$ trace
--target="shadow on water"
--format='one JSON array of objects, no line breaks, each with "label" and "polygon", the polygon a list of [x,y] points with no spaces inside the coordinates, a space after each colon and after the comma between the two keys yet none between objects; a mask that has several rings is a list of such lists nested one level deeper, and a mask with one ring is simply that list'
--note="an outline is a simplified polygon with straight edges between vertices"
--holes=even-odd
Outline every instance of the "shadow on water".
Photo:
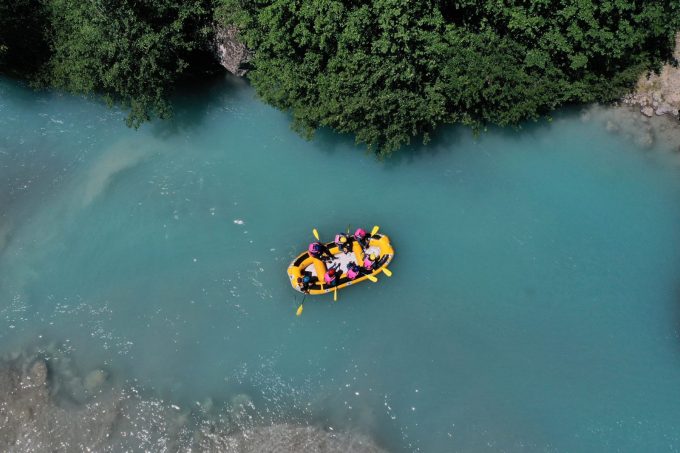
[{"label": "shadow on water", "polygon": [[493,135],[507,141],[522,140],[524,141],[539,134],[544,134],[554,128],[556,123],[562,120],[572,120],[582,115],[585,106],[572,106],[560,108],[561,110],[554,112],[549,116],[540,117],[535,119],[528,119],[515,126],[505,126],[489,125],[485,127],[477,134],[479,139],[489,135]]},{"label": "shadow on water", "polygon": [[245,79],[221,72],[211,76],[186,82],[179,86],[172,98],[173,116],[168,120],[154,121],[151,130],[152,134],[160,138],[166,138],[191,131],[201,126],[208,115],[217,110],[235,108],[237,99],[252,95],[252,90],[246,89],[250,86]]},{"label": "shadow on water", "polygon": [[436,131],[431,134],[429,143],[424,144],[422,136],[412,138],[411,144],[404,147],[385,159],[385,164],[386,168],[395,168],[402,165],[407,165],[412,163],[418,159],[435,157],[441,154],[454,153],[464,137],[470,133],[470,129],[460,125],[442,125]]},{"label": "shadow on water", "polygon": [[[329,155],[333,155],[340,152],[350,152],[354,157],[360,153],[368,154],[365,146],[356,144],[353,135],[348,133],[339,133],[330,128],[324,127],[316,131],[310,141],[311,144],[314,149],[325,153]],[[293,121],[288,114],[288,121]],[[294,134],[295,132],[291,129]]]},{"label": "shadow on water", "polygon": [[476,133],[471,128],[458,124],[452,124],[442,125],[430,135],[431,140],[424,145],[422,136],[413,137],[410,144],[402,147],[391,154],[386,156],[377,155],[369,151],[365,145],[355,143],[353,135],[348,133],[338,133],[329,128],[322,128],[315,132],[312,142],[314,148],[331,155],[341,152],[351,152],[353,156],[360,152],[383,162],[384,166],[388,169],[410,164],[422,158],[430,158],[441,154],[455,152],[465,139],[471,137],[482,139],[488,135],[500,136],[504,140],[526,139],[540,132],[542,133],[552,128],[555,121],[577,117],[583,113],[583,106],[573,106],[557,112],[549,118],[542,118],[535,120],[528,120],[515,127],[503,127],[491,125]]},{"label": "shadow on water", "polygon": [[406,145],[386,156],[379,155],[369,150],[365,144],[356,144],[353,134],[336,132],[329,128],[322,128],[316,131],[311,141],[312,145],[316,150],[332,155],[339,153],[348,153],[348,157],[355,157],[360,153],[370,158],[381,161],[386,168],[394,168],[414,161],[421,158],[434,156],[440,153],[453,151],[466,132],[466,128],[458,126],[442,126],[427,145],[422,143],[422,136],[413,138],[411,144]]}]

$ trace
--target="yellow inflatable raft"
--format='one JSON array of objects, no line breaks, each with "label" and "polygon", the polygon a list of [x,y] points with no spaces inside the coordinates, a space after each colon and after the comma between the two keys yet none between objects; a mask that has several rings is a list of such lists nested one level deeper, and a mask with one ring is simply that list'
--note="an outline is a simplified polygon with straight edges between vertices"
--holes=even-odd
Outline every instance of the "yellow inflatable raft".
[{"label": "yellow inflatable raft", "polygon": [[[383,234],[375,234],[369,238],[369,247],[364,251],[357,241],[352,241],[352,252],[345,254],[332,242],[325,244],[333,255],[333,261],[327,264],[323,261],[311,256],[308,252],[303,252],[291,263],[287,270],[292,287],[299,292],[303,292],[298,279],[308,274],[312,280],[308,294],[313,295],[325,294],[334,291],[335,288],[340,289],[367,280],[370,275],[375,275],[383,271],[389,264],[395,254],[388,236]],[[361,267],[365,257],[364,253],[369,254],[376,254],[378,266],[369,274],[361,275],[351,281],[347,276],[347,265],[351,262],[355,262]],[[324,278],[327,268],[338,264],[342,273],[337,286],[329,286],[325,284]]]}]

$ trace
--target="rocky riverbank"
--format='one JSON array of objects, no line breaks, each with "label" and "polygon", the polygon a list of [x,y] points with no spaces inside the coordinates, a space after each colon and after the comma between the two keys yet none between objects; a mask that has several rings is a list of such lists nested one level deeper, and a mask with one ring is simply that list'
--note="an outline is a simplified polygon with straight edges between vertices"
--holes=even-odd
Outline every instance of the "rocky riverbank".
[{"label": "rocky riverbank", "polygon": [[0,451],[22,452],[121,451],[202,451],[236,453],[252,453],[264,451],[330,453],[350,452],[363,453],[384,453],[382,449],[365,436],[351,433],[336,433],[316,427],[283,422],[258,426],[256,410],[248,395],[237,395],[222,409],[215,408],[211,401],[206,401],[196,410],[189,411],[162,400],[141,396],[142,392],[130,386],[116,387],[105,369],[97,369],[81,375],[67,356],[58,352],[58,348],[52,348],[50,353],[43,349],[0,359]]},{"label": "rocky riverbank", "polygon": [[[637,84],[635,92],[625,97],[622,101],[624,104],[639,107],[641,113],[648,117],[668,115],[680,120],[680,66],[675,67],[670,64],[665,64],[659,74],[646,74],[640,77]],[[676,36],[675,58],[680,61],[680,31]]]}]

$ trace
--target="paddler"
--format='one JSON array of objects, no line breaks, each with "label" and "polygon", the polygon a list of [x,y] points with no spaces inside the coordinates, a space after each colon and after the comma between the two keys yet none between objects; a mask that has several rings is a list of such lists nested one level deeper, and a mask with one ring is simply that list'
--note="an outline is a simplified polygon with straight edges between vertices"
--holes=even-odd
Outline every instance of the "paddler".
[{"label": "paddler", "polygon": [[369,243],[370,237],[367,233],[363,228],[358,228],[352,237],[359,243],[364,250],[369,247]]},{"label": "paddler", "polygon": [[327,246],[320,242],[314,242],[309,245],[308,250],[309,254],[313,257],[325,261],[333,261],[333,256]]},{"label": "paddler", "polygon": [[342,233],[340,233],[335,236],[335,241],[334,241],[337,246],[343,253],[347,254],[352,251],[351,242],[351,237]]},{"label": "paddler", "polygon": [[359,277],[363,274],[363,269],[354,262],[349,262],[347,266],[347,276],[349,280],[353,280]]},{"label": "paddler", "polygon": [[305,293],[309,293],[310,288],[312,284],[312,280],[311,276],[307,275],[302,276],[304,277],[298,277],[298,279],[297,279],[300,290]]},{"label": "paddler", "polygon": [[324,278],[325,283],[329,286],[337,286],[339,282],[342,272],[343,271],[339,270],[340,264],[338,263],[333,266],[325,273]]},{"label": "paddler", "polygon": [[366,255],[364,259],[363,266],[366,270],[372,271],[378,267],[378,257],[373,253],[369,253],[371,254]]}]

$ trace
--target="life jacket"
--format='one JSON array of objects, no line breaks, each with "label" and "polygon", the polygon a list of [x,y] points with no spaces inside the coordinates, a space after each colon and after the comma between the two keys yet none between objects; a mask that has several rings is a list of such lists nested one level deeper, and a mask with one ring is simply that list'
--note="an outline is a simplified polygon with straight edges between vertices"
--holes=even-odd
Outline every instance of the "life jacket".
[{"label": "life jacket", "polygon": [[[343,251],[345,253],[349,253],[351,250],[351,238],[344,234],[339,234],[335,236],[335,241],[334,241],[337,246],[339,250]],[[346,238],[344,242],[342,242],[342,238]]]},{"label": "life jacket", "polygon": [[297,281],[298,283],[299,288],[303,291],[307,291],[311,285],[312,284],[311,279],[310,277],[306,276],[304,277],[298,277]]},{"label": "life jacket", "polygon": [[324,275],[324,281],[327,283],[325,284],[331,285],[335,283],[333,282],[336,282],[338,277],[338,273],[339,272],[335,271],[332,276],[329,272],[326,272]]},{"label": "life jacket", "polygon": [[347,275],[350,280],[354,280],[356,278],[360,275],[360,268],[355,264],[353,264],[348,266],[347,271]]},{"label": "life jacket", "polygon": [[375,261],[370,260],[369,256],[367,255],[366,255],[363,262],[364,268],[372,270],[375,263]]}]

